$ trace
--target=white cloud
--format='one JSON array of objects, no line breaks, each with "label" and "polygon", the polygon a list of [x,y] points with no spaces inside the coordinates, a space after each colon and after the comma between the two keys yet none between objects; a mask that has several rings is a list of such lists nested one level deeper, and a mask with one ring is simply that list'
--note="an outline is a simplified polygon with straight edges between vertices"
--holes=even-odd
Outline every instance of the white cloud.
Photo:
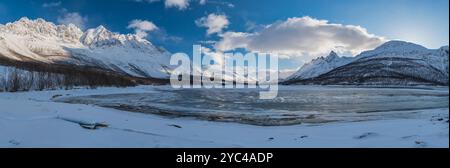
[{"label": "white cloud", "polygon": [[200,27],[206,27],[207,29],[207,33],[208,35],[216,33],[221,33],[223,29],[227,28],[230,23],[229,22],[226,15],[214,14],[210,14],[206,17],[203,17],[195,21],[196,25]]},{"label": "white cloud", "polygon": [[57,19],[57,21],[59,24],[63,24],[67,25],[69,24],[73,24],[75,25],[81,29],[84,29],[88,20],[88,18],[86,17],[82,17],[79,13],[75,12],[71,12],[73,13],[66,13],[61,17],[60,15]]},{"label": "white cloud", "polygon": [[189,1],[191,0],[165,0],[165,7],[167,8],[174,7],[180,9],[178,10],[183,10],[187,9],[188,5],[189,7]]},{"label": "white cloud", "polygon": [[224,59],[225,57],[225,56],[223,52],[220,52],[214,51],[207,47],[202,46],[201,51],[204,56],[208,56],[209,57],[213,60],[214,60],[215,63],[219,65],[223,65],[224,63],[223,57]]},{"label": "white cloud", "polygon": [[252,33],[240,32],[228,32],[220,34],[221,40],[217,42],[215,46],[216,50],[223,51],[231,50],[239,48],[243,48],[250,51],[261,52],[275,52],[288,57],[294,57],[298,56],[313,57],[324,55],[330,51],[335,50],[356,54],[362,51],[374,48],[385,41],[383,37],[376,36],[367,32],[367,30],[359,26],[336,24],[330,23],[326,20],[320,20],[305,16],[307,17],[298,17],[290,18],[284,21],[279,21],[264,27],[262,29]]},{"label": "white cloud", "polygon": [[241,32],[227,32],[219,35],[223,38],[215,44],[215,47],[217,50],[224,51],[232,50],[238,48],[245,48],[249,50],[253,50],[252,49],[248,47],[248,46],[251,41],[252,36],[256,36],[255,35],[247,33]]},{"label": "white cloud", "polygon": [[199,0],[199,4],[201,5],[205,5],[207,0]]},{"label": "white cloud", "polygon": [[42,7],[46,8],[57,7],[61,5],[61,1],[57,1],[59,2],[51,2],[42,4]]},{"label": "white cloud", "polygon": [[146,20],[142,20],[136,19],[131,21],[130,21],[128,26],[126,27],[129,29],[134,29],[137,36],[141,38],[144,38],[149,34],[147,33],[158,29],[158,27],[152,22]]},{"label": "white cloud", "polygon": [[129,29],[134,29],[136,35],[140,38],[145,38],[150,35],[148,39],[161,42],[166,42],[177,43],[182,42],[183,38],[176,36],[172,36],[170,35],[162,28],[157,27],[154,23],[150,21],[144,20],[135,19],[135,20],[130,21],[128,26],[126,27]]}]

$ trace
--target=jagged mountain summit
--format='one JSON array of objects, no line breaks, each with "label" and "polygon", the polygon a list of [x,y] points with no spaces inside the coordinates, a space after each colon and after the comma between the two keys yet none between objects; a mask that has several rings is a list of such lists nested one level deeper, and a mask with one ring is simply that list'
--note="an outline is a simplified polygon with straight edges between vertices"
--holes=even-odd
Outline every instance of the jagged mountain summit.
[{"label": "jagged mountain summit", "polygon": [[310,76],[306,77],[292,76],[283,84],[311,84],[334,85],[449,85],[448,57],[449,59],[448,45],[437,49],[428,49],[422,46],[412,43],[401,41],[389,41],[372,50],[363,52],[355,57],[349,62],[335,67],[331,70],[325,72],[326,66],[321,65],[313,62],[301,68],[311,70],[311,72],[300,72],[304,74],[314,74],[317,76]]},{"label": "jagged mountain summit", "polygon": [[310,62],[301,67],[299,70],[287,78],[286,79],[286,80],[297,79],[306,79],[316,77],[320,75],[330,71],[336,68],[344,65],[350,62],[355,58],[351,57],[340,57],[333,51],[331,51],[329,55],[325,57],[321,57],[314,59]]},{"label": "jagged mountain summit", "polygon": [[4,25],[0,25],[0,63],[7,66],[13,66],[30,65],[34,66],[46,65],[46,69],[59,68],[74,68],[79,70],[88,69],[101,73],[130,77],[131,78],[154,79],[169,79],[168,67],[170,58],[170,53],[164,49],[155,46],[150,42],[135,35],[129,34],[125,35],[112,32],[102,26],[93,29],[89,29],[84,32],[73,24],[65,25],[56,25],[41,19],[32,20],[24,17],[15,22]]}]

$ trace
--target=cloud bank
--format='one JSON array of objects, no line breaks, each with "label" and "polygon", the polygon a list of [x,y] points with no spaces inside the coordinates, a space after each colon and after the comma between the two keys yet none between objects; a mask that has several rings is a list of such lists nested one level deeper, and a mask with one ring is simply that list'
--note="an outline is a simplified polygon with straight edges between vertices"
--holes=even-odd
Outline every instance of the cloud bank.
[{"label": "cloud bank", "polygon": [[283,21],[279,21],[269,25],[255,32],[226,32],[219,35],[221,38],[214,46],[217,51],[227,51],[239,48],[243,48],[249,51],[273,53],[278,53],[288,57],[305,56],[316,56],[323,55],[332,50],[348,53],[355,54],[365,50],[372,49],[384,42],[385,38],[368,33],[366,29],[360,26],[336,24],[330,23],[326,20],[320,20],[306,16],[304,17],[294,17]]}]

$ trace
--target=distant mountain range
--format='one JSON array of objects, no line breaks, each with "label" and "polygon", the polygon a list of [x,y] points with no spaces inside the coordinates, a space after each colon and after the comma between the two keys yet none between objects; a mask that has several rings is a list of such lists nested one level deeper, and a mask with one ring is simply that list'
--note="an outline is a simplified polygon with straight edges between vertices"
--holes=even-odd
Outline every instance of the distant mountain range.
[{"label": "distant mountain range", "polygon": [[[0,90],[23,90],[53,88],[57,86],[78,86],[82,85],[99,86],[127,86],[141,84],[165,84],[169,82],[170,72],[173,67],[169,65],[171,53],[160,47],[154,46],[151,42],[131,34],[120,34],[112,32],[102,26],[84,31],[73,25],[56,25],[41,19],[31,20],[25,17],[15,22],[0,26]],[[282,84],[310,84],[335,85],[449,85],[448,66],[449,51],[447,46],[436,49],[429,49],[416,44],[400,41],[390,41],[372,50],[363,52],[355,57],[339,57],[335,52],[331,52],[328,56],[315,59],[301,67],[297,72],[283,80]],[[280,72],[280,77],[284,78],[288,72]]]},{"label": "distant mountain range", "polygon": [[305,65],[297,72],[286,79],[282,84],[309,84],[332,85],[449,85],[449,65],[448,61],[449,55],[449,47],[445,46],[438,49],[428,49],[422,46],[412,43],[401,41],[390,41],[385,43],[373,50],[363,52],[355,57],[339,57],[336,53],[332,52],[325,58],[321,57],[316,59]]}]

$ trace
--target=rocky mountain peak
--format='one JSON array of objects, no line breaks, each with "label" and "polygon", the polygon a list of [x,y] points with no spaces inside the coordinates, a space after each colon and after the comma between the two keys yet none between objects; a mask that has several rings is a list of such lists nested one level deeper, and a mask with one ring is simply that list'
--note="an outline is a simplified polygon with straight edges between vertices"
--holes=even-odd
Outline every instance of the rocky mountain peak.
[{"label": "rocky mountain peak", "polygon": [[325,60],[330,61],[334,60],[338,58],[339,58],[339,57],[336,52],[332,51],[331,51],[327,57],[326,56]]},{"label": "rocky mountain peak", "polygon": [[72,24],[66,25],[56,25],[41,18],[35,19],[33,20],[26,17],[23,17],[17,21],[10,23],[8,23],[1,28],[1,33],[6,33],[13,34],[24,37],[30,37],[30,40],[35,39],[57,38],[61,38],[63,41],[75,43],[79,42],[79,39],[83,33],[78,27]]}]

